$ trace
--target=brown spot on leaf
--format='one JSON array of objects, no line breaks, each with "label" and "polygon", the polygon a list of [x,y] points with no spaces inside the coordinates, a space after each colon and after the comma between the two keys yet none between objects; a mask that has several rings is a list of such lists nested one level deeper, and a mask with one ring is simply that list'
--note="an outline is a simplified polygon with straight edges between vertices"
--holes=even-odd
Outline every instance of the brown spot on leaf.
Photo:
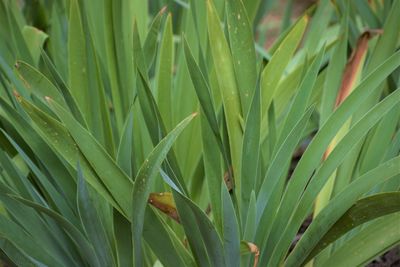
[{"label": "brown spot on leaf", "polygon": [[229,192],[231,192],[233,190],[234,186],[233,173],[233,169],[231,165],[225,173],[223,178]]},{"label": "brown spot on leaf", "polygon": [[149,200],[148,198],[148,203],[167,215],[172,219],[179,223],[180,223],[180,221],[179,216],[177,212],[175,203],[172,194],[169,192],[165,192],[163,193],[150,193]]},{"label": "brown spot on leaf", "polygon": [[17,100],[17,101],[21,102],[21,95],[15,90],[13,90],[13,94]]}]

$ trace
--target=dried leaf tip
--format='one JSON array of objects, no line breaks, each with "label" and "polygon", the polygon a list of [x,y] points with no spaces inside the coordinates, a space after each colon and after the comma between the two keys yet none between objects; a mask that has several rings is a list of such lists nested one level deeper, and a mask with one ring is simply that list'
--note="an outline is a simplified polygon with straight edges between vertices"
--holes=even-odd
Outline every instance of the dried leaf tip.
[{"label": "dried leaf tip", "polygon": [[21,95],[15,90],[13,90],[13,94],[18,101],[21,101]]},{"label": "dried leaf tip", "polygon": [[52,99],[48,96],[46,96],[44,97],[47,102],[50,102]]},{"label": "dried leaf tip", "polygon": [[167,6],[165,6],[161,8],[160,13],[160,14],[164,14],[167,9]]},{"label": "dried leaf tip", "polygon": [[199,113],[200,112],[193,112],[191,115],[192,117],[196,117]]},{"label": "dried leaf tip", "polygon": [[377,35],[382,35],[384,32],[384,30],[379,28],[380,29],[366,29],[364,33],[363,32],[363,36],[364,34],[368,34],[369,39]]},{"label": "dried leaf tip", "polygon": [[255,244],[248,242],[247,243],[248,248],[249,246],[250,252],[254,254],[254,262],[253,267],[257,267],[258,265],[259,257],[260,253],[259,249]]}]

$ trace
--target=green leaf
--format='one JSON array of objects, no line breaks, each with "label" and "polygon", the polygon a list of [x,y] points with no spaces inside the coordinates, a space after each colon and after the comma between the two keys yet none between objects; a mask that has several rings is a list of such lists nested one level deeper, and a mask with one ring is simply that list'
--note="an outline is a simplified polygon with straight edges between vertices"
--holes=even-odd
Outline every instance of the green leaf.
[{"label": "green leaf", "polygon": [[84,228],[87,236],[93,246],[98,259],[101,266],[114,266],[115,264],[112,253],[112,250],[103,225],[91,198],[90,198],[88,189],[84,180],[82,171],[78,163],[78,174],[77,199],[77,203],[79,215],[82,225]]},{"label": "green leaf", "polygon": [[[67,168],[71,171],[71,168],[76,168],[76,164],[79,160],[82,164],[82,168],[89,184],[95,188],[98,192],[118,210],[123,213],[125,213],[118,203],[106,188],[104,184],[97,178],[88,162],[82,156],[74,140],[63,125],[57,121],[35,107],[24,99],[20,99],[21,104],[35,123],[35,127],[33,128],[43,139],[50,147],[53,151],[57,152],[56,155],[61,155],[67,164]],[[53,107],[58,105],[53,100]],[[62,110],[60,106],[57,107]],[[69,113],[68,116],[72,117]],[[107,178],[111,180],[111,177]],[[93,154],[94,156],[98,155]],[[80,126],[82,130],[82,126]]]},{"label": "green leaf", "polygon": [[85,129],[64,109],[51,99],[47,98],[48,103],[57,115],[63,122],[82,153],[88,161],[111,194],[118,202],[126,216],[129,216],[130,201],[130,197],[132,186],[132,182],[127,176],[117,165],[111,157],[105,150],[86,129]]},{"label": "green leaf", "polygon": [[205,213],[194,203],[190,199],[175,191],[174,192],[174,198],[177,205],[179,215],[193,253],[195,254],[195,259],[199,266],[226,266],[224,258],[220,255],[224,255],[224,252],[221,240],[214,226]]},{"label": "green leaf", "polygon": [[[244,1],[251,25],[252,24],[255,19],[260,6],[261,0],[255,0],[253,1]],[[256,24],[255,26],[257,26]]]},{"label": "green leaf", "polygon": [[253,240],[257,228],[256,221],[256,211],[257,213],[256,204],[256,195],[254,189],[253,191],[252,189],[250,198],[249,209],[247,213],[246,223],[244,229],[245,229],[243,235],[245,240]]},{"label": "green leaf", "polygon": [[[365,69],[363,72],[364,75],[368,75],[375,71],[376,66],[390,58],[396,50],[397,45],[400,34],[398,30],[398,26],[400,23],[400,16],[398,15],[400,12],[400,2],[396,1],[392,3],[389,14],[387,14],[386,20],[383,29],[383,34],[379,36],[375,46],[372,51],[371,55],[366,64],[367,64]],[[362,117],[368,109],[374,105],[379,99],[380,95],[382,92],[383,87],[381,85],[380,89],[373,93],[365,102],[360,108],[356,114],[356,118]]]},{"label": "green leaf", "polygon": [[67,58],[67,49],[65,49],[65,44],[67,37],[65,33],[64,23],[66,22],[67,14],[64,13],[65,11],[61,4],[53,4],[51,10],[49,13],[50,17],[49,23],[51,24],[51,28],[48,32],[49,36],[52,38],[49,40],[47,50],[54,62],[57,67],[58,72],[61,73],[61,77],[67,78],[67,72],[68,66],[65,62]]},{"label": "green leaf", "polygon": [[[202,109],[213,132],[215,136],[219,139],[221,139],[219,128],[217,120],[216,113],[210,89],[205,77],[195,59],[193,55],[185,37],[183,37],[184,43],[184,52],[189,73]],[[221,142],[221,148],[222,146],[222,141],[220,140],[218,141]]]},{"label": "green leaf", "polygon": [[[287,266],[301,265],[309,260],[325,247],[329,244],[321,241],[326,238],[331,228],[351,207],[357,200],[361,196],[369,191],[376,185],[394,176],[400,172],[400,158],[397,157],[380,165],[374,169],[363,175],[350,184],[338,195],[332,199],[329,203],[313,221],[293,251],[289,256],[286,262]],[[340,236],[331,235],[332,241]]]},{"label": "green leaf", "polygon": [[320,121],[322,125],[334,110],[334,107],[337,94],[341,84],[341,80],[342,74],[346,64],[347,54],[347,42],[348,34],[347,30],[348,26],[348,20],[349,12],[347,12],[341,23],[341,32],[339,37],[339,41],[335,47],[332,54],[329,64],[327,68],[327,73],[326,78],[324,83],[323,94],[321,98],[320,117]]},{"label": "green leaf", "polygon": [[300,19],[290,32],[285,38],[276,50],[271,59],[266,66],[263,71],[261,75],[262,114],[265,114],[269,107],[275,94],[275,90],[280,80],[284,73],[285,69],[292,58],[294,53],[302,38],[308,22],[309,18],[306,16]]},{"label": "green leaf", "polygon": [[[75,260],[72,258],[80,257],[73,251],[69,251],[67,248],[71,246],[72,243],[70,239],[67,240],[59,227],[53,224],[49,223],[49,221],[46,223],[40,215],[29,207],[22,204],[9,195],[18,195],[16,191],[2,183],[0,185],[1,194],[0,195],[1,201],[6,209],[9,216],[13,218],[14,221],[21,225],[34,241],[41,243],[42,249],[47,251],[53,257],[58,261],[62,262],[66,265],[75,264]],[[35,200],[45,205],[44,201],[36,195]]]},{"label": "green leaf", "polygon": [[133,256],[131,227],[131,223],[124,216],[119,213],[113,213],[113,221],[115,241],[115,248],[118,259],[118,266],[131,266],[133,263]]},{"label": "green leaf", "polygon": [[166,10],[165,6],[155,17],[152,22],[150,26],[150,28],[143,45],[143,52],[144,58],[147,63],[147,67],[150,68],[154,59],[156,55],[157,49],[157,43],[159,35],[159,32],[163,16]]},{"label": "green leaf", "polygon": [[34,64],[34,61],[30,52],[27,44],[24,39],[23,32],[22,32],[20,27],[22,27],[17,19],[15,15],[19,13],[17,13],[13,12],[11,3],[9,4],[4,7],[1,7],[7,9],[6,13],[7,15],[8,23],[10,27],[10,31],[12,32],[11,36],[11,43],[15,48],[15,53],[18,58],[23,60],[29,63]]},{"label": "green leaf", "polygon": [[81,11],[77,0],[72,0],[70,4],[69,30],[68,33],[68,60],[69,84],[73,97],[75,98],[80,109],[83,113],[85,118],[88,120],[90,114],[89,103],[90,95],[89,97],[88,73],[88,69],[86,47],[86,40],[81,17]]},{"label": "green leaf", "polygon": [[[138,66],[140,81],[138,85],[138,95],[140,103],[141,110],[142,110],[146,125],[149,131],[150,137],[152,142],[154,146],[158,144],[163,137],[165,137],[166,133],[165,127],[159,110],[155,101],[148,83],[145,77],[140,70],[140,66]],[[187,188],[183,179],[179,166],[177,162],[176,157],[172,150],[168,155],[167,159],[168,163],[164,166],[168,175],[172,178],[174,183],[178,186],[181,191],[187,193]]]},{"label": "green leaf", "polygon": [[389,13],[386,19],[383,29],[383,34],[379,36],[377,43],[373,49],[371,56],[367,64],[367,68],[365,74],[369,74],[374,70],[376,65],[385,60],[389,58],[395,50],[398,38],[400,34],[397,30],[397,26],[400,22],[400,18],[398,15],[400,12],[400,2],[393,2]]},{"label": "green leaf", "polygon": [[[110,93],[112,98],[112,102],[114,111],[116,128],[121,130],[124,118],[124,115],[121,92],[119,83],[118,78],[119,75],[118,70],[118,56],[117,51],[123,52],[117,47],[118,43],[124,43],[122,42],[117,42],[117,40],[126,40],[132,31],[131,28],[128,28],[129,32],[126,36],[117,35],[121,28],[116,25],[116,22],[113,21],[114,14],[113,13],[113,3],[117,4],[121,4],[121,1],[116,2],[111,0],[103,0],[104,6],[103,8],[104,12],[96,15],[97,16],[104,16],[100,27],[102,32],[104,31],[104,41],[105,51],[101,54],[105,57],[104,68],[106,73],[108,73],[109,81]],[[128,9],[123,9],[129,14],[130,10]],[[129,20],[132,18],[128,16],[126,19]],[[121,19],[121,15],[116,18]],[[114,24],[117,27],[114,30]],[[129,47],[125,48],[129,51]],[[125,60],[127,58],[121,57]],[[131,24],[128,25],[131,27]],[[131,40],[125,41],[127,42]],[[123,61],[119,62],[122,63]],[[125,69],[122,70],[126,71]]]},{"label": "green leaf", "polygon": [[252,28],[247,15],[245,7],[241,0],[226,1],[226,7],[228,31],[231,51],[233,64],[243,112],[243,116],[246,117],[249,109],[256,86],[257,79],[256,58],[253,33]]},{"label": "green leaf", "polygon": [[134,114],[132,109],[128,115],[125,122],[123,127],[117,154],[117,158],[116,160],[120,168],[130,177],[136,172],[133,167],[133,162],[134,157],[133,152],[132,146],[133,148],[133,118]]},{"label": "green leaf", "polygon": [[[286,226],[287,226],[281,235],[271,258],[271,262],[275,263],[282,260],[290,245],[290,238],[295,236],[298,228],[307,215],[313,202],[324,185],[332,173],[338,166],[342,162],[345,157],[358,142],[392,107],[400,102],[400,90],[397,90],[390,95],[368,112],[361,120],[357,122],[343,138],[323,164],[316,171],[304,192],[298,188],[303,189],[304,184],[297,188],[291,188],[295,183],[290,183],[281,203],[280,209],[276,218],[275,225],[272,230],[274,236],[268,241],[272,242],[277,236],[274,231],[281,231],[286,227],[283,225],[278,225],[279,220],[292,218]],[[346,101],[355,95],[355,90],[337,110],[344,106]],[[296,211],[290,215],[291,207],[297,207]],[[312,144],[309,145],[308,152]],[[302,199],[299,200],[300,194]],[[308,179],[303,180],[308,182]],[[313,141],[317,139],[315,137]],[[329,120],[325,125],[326,126]]]},{"label": "green leaf", "polygon": [[33,61],[35,65],[38,65],[42,48],[48,36],[46,33],[36,28],[31,26],[25,25],[22,30],[22,33],[26,42],[31,55],[32,55]]},{"label": "green leaf", "polygon": [[22,196],[30,199],[34,199],[35,195],[28,181],[26,181],[26,177],[21,171],[13,162],[10,158],[4,151],[0,151],[0,164],[3,171],[8,175],[4,178],[4,183],[10,185],[17,192]]},{"label": "green leaf", "polygon": [[86,38],[90,40],[90,47],[88,50],[93,60],[88,60],[89,76],[90,80],[89,81],[89,93],[91,96],[91,100],[89,103],[91,111],[91,122],[92,122],[90,130],[99,142],[104,146],[111,157],[115,158],[115,148],[113,132],[110,113],[110,108],[106,94],[107,94],[104,85],[104,77],[102,77],[100,62],[102,60],[95,49],[95,45],[92,37],[88,33]]},{"label": "green leaf", "polygon": [[1,239],[0,242],[0,247],[2,251],[2,253],[6,255],[7,256],[1,259],[0,262],[3,264],[8,264],[10,265],[15,264],[16,266],[20,266],[35,267],[32,258],[30,260],[27,255],[26,255],[12,243],[6,239]]},{"label": "green leaf", "polygon": [[[319,250],[324,248],[325,244],[329,244],[336,240],[351,230],[360,225],[386,215],[400,211],[400,192],[392,192],[388,193],[383,193],[369,196],[359,200],[348,210],[342,216],[329,230],[315,247]],[[311,252],[311,256],[315,253]]]},{"label": "green leaf", "polygon": [[[114,48],[114,58],[111,60],[115,60],[116,68],[117,87],[113,87],[112,90],[113,104],[115,105],[116,115],[118,114],[118,120],[122,120],[118,122],[118,129],[122,128],[122,124],[126,114],[128,111],[136,93],[134,88],[135,82],[134,69],[134,61],[131,59],[136,56],[132,48],[133,36],[133,23],[138,24],[139,16],[147,15],[142,13],[144,10],[144,4],[140,13],[134,7],[136,1],[111,1],[110,5],[112,9],[112,28],[111,32],[113,36]],[[141,40],[144,39],[143,31],[141,31]]]},{"label": "green leaf", "polygon": [[[256,200],[256,195],[254,189],[251,193],[250,201],[249,205],[249,209],[247,213],[246,224],[245,222],[244,228],[243,239],[248,240],[252,242],[254,242],[254,237],[257,229],[256,220],[257,213]],[[241,258],[241,266],[249,266],[250,261],[251,257],[247,256]],[[241,243],[241,248],[242,246],[242,241]]]},{"label": "green leaf", "polygon": [[67,266],[53,258],[53,256],[45,250],[42,249],[41,245],[32,238],[29,234],[25,232],[21,226],[1,214],[0,217],[0,235],[8,240],[22,251],[27,255],[28,255],[36,261],[38,261],[49,266]]},{"label": "green leaf", "polygon": [[206,121],[207,119],[202,114],[201,118],[201,128],[203,151],[203,157],[205,173],[205,176],[207,180],[208,191],[210,198],[210,202],[215,225],[221,235],[223,227],[222,224],[222,207],[221,188],[223,185],[222,171],[220,151],[218,148],[218,143],[216,137],[213,133],[211,129],[210,124]]},{"label": "green leaf", "polygon": [[[35,153],[37,159],[48,164],[48,168],[47,169],[52,176],[59,187],[63,189],[65,196],[71,204],[75,195],[75,186],[71,183],[67,181],[69,179],[61,179],[61,177],[71,177],[60,159],[52,149],[48,141],[42,137],[32,125],[14,109],[2,98],[0,98],[1,108],[1,116],[3,121],[8,121],[13,124],[14,128],[18,133],[26,142],[31,150]],[[65,141],[62,143],[55,142],[56,145],[60,144],[62,145]],[[62,148],[69,148],[69,142],[67,146]],[[16,137],[10,136],[14,139]]]},{"label": "green leaf", "polygon": [[281,198],[282,191],[281,187],[284,183],[286,179],[284,172],[285,168],[283,166],[287,165],[290,158],[299,142],[309,120],[314,108],[310,108],[297,123],[286,139],[279,148],[275,156],[272,160],[268,168],[259,190],[257,201],[257,218],[256,225],[259,225],[256,232],[255,238],[256,244],[259,244],[261,249],[265,248],[260,244],[263,244],[269,235],[274,221],[273,220]]},{"label": "green leaf", "polygon": [[333,12],[332,3],[328,0],[322,0],[317,3],[317,7],[315,12],[310,23],[309,28],[304,45],[305,49],[309,54],[314,52],[320,50],[321,42],[321,36],[326,30]]},{"label": "green leaf", "polygon": [[82,153],[93,168],[96,173],[114,198],[121,207],[125,215],[129,217],[129,212],[131,204],[130,202],[130,198],[132,187],[132,182],[122,170],[118,166],[112,158],[87,130],[82,127],[68,112],[51,99],[47,98],[48,103],[57,115],[63,122]]},{"label": "green leaf", "polygon": [[140,36],[143,41],[145,34],[147,30],[148,12],[148,7],[149,3],[148,2],[144,2],[140,0],[133,0],[132,3],[132,8],[129,12],[133,12],[133,15],[136,19],[138,26]]},{"label": "green leaf", "polygon": [[280,145],[285,139],[289,133],[306,109],[309,104],[310,97],[315,83],[317,78],[320,67],[322,63],[323,57],[325,53],[325,49],[321,49],[317,56],[311,64],[309,68],[305,74],[303,79],[300,84],[296,94],[290,107],[288,113],[285,117],[277,144]]},{"label": "green leaf", "polygon": [[395,140],[394,136],[396,132],[396,125],[399,120],[400,112],[400,106],[395,106],[382,120],[377,126],[374,131],[367,143],[365,149],[362,150],[363,158],[360,164],[360,173],[362,174],[376,166],[381,162],[388,156],[386,153],[392,145],[393,140]]},{"label": "green leaf", "polygon": [[250,201],[251,193],[254,189],[256,185],[258,170],[259,161],[260,155],[260,139],[261,131],[260,127],[261,119],[260,94],[259,88],[257,88],[253,98],[249,112],[246,121],[243,140],[242,157],[241,175],[242,181],[242,196],[241,194],[242,202],[242,221],[245,222],[247,215],[247,211]]},{"label": "green leaf", "polygon": [[174,58],[174,49],[173,36],[172,21],[171,14],[168,14],[166,22],[164,28],[163,36],[160,44],[159,53],[160,53],[158,62],[156,79],[157,83],[157,101],[159,109],[167,130],[172,129],[172,82],[173,78]]},{"label": "green leaf", "polygon": [[79,251],[84,259],[94,266],[100,266],[98,259],[96,255],[92,246],[78,229],[63,217],[54,211],[36,203],[16,196],[10,196],[23,204],[32,208],[39,212],[43,213],[47,215],[53,219],[63,227],[69,234],[71,238],[75,241],[79,248]]},{"label": "green leaf", "polygon": [[67,107],[66,103],[62,95],[54,85],[44,75],[34,68],[28,64],[22,61],[18,61],[16,64],[16,68],[26,88],[39,96],[37,97],[43,98],[46,96],[50,97],[65,108]]},{"label": "green leaf", "polygon": [[340,266],[363,266],[372,260],[399,243],[400,237],[399,224],[400,214],[398,211],[397,213],[383,217],[377,221],[373,222],[351,238],[342,246],[335,251],[327,261],[323,263],[323,266],[331,267]]},{"label": "green leaf", "polygon": [[55,84],[63,94],[65,101],[68,105],[69,108],[74,116],[82,125],[86,125],[86,122],[80,109],[75,99],[70,90],[62,78],[61,74],[59,73],[47,54],[43,51],[42,52],[42,58]]},{"label": "green leaf", "polygon": [[375,13],[372,6],[367,2],[361,0],[357,0],[352,2],[351,3],[353,8],[355,8],[364,20],[368,23],[368,27],[371,29],[376,29],[381,27],[381,23],[380,23],[379,19]]},{"label": "green leaf", "polygon": [[214,65],[217,69],[217,77],[224,108],[224,114],[226,119],[232,163],[234,177],[237,197],[240,199],[241,191],[240,167],[242,143],[242,131],[239,121],[242,114],[240,103],[240,98],[239,91],[237,87],[233,63],[228,44],[220,25],[220,20],[212,1],[207,1],[208,30],[209,34],[210,47],[212,54]]},{"label": "green leaf", "polygon": [[139,75],[141,74],[147,83],[149,83],[147,72],[148,67],[149,69],[148,62],[146,62],[144,52],[141,44],[141,40],[138,32],[137,25],[135,22],[133,32],[133,44],[134,58],[134,62],[136,67],[139,71]]},{"label": "green leaf", "polygon": [[142,255],[142,246],[141,239],[143,228],[145,209],[150,190],[151,181],[153,180],[158,172],[161,165],[178,136],[189,123],[197,114],[193,114],[185,119],[179,124],[155,147],[141,167],[135,180],[132,195],[132,235],[134,254],[134,258],[135,266],[142,266],[143,262]]},{"label": "green leaf", "polygon": [[182,267],[189,266],[195,266],[194,260],[187,249],[183,245],[171,228],[158,216],[154,210],[149,207],[147,207],[145,214],[145,221],[143,231],[143,237],[160,260],[165,266],[178,266]]},{"label": "green leaf", "polygon": [[63,189],[60,193],[53,184],[49,180],[39,169],[31,160],[23,150],[19,147],[15,141],[11,139],[12,138],[5,134],[7,138],[14,147],[18,152],[38,180],[37,183],[41,185],[41,189],[50,197],[51,201],[54,201],[55,205],[58,209],[62,215],[72,222],[72,223],[77,224],[78,222],[72,209],[73,205],[72,198],[69,198],[68,194],[72,194],[72,192],[68,192],[66,187],[62,188],[62,186],[66,184],[70,187],[75,182],[66,182],[60,183],[57,179],[55,184]]},{"label": "green leaf", "polygon": [[[207,254],[207,248],[204,243],[203,239],[204,235],[201,233],[199,222],[194,213],[190,205],[186,203],[191,201],[178,193],[174,194],[174,198],[177,205],[178,212],[180,216],[181,223],[185,231],[186,237],[192,252],[195,260],[198,266],[211,266],[209,257]],[[221,255],[223,255],[223,251],[221,241],[217,244]],[[201,211],[198,207],[193,204],[197,212],[201,213]],[[206,215],[202,215],[201,219],[207,219]],[[216,244],[210,243],[211,248]],[[211,225],[210,229],[212,229],[212,225],[210,221],[208,225]],[[207,233],[204,234],[207,235]]]},{"label": "green leaf", "polygon": [[221,189],[222,200],[223,222],[223,243],[225,259],[226,266],[240,266],[240,240],[239,227],[232,200],[228,191],[224,185]]},{"label": "green leaf", "polygon": [[282,200],[272,232],[274,237],[270,239],[269,244],[275,244],[276,240],[272,241],[282,232],[285,225],[279,222],[285,221],[292,214],[291,210],[295,205],[302,193],[304,188],[308,182],[309,177],[318,165],[326,148],[336,133],[348,119],[371,93],[378,89],[377,86],[395,69],[400,65],[400,52],[397,52],[381,65],[372,73],[362,81],[352,93],[339,107],[330,117],[327,121],[321,128],[310,144],[300,160],[289,182],[284,196]]},{"label": "green leaf", "polygon": [[282,20],[281,27],[281,33],[288,29],[291,24],[291,18],[293,9],[293,5],[294,1],[293,0],[289,0],[286,4],[286,5],[284,13]]}]

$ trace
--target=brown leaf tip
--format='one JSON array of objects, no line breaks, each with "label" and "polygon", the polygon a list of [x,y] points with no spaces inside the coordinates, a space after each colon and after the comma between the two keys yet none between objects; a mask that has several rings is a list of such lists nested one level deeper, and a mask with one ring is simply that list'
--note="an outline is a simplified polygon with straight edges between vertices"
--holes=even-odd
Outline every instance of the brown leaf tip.
[{"label": "brown leaf tip", "polygon": [[18,101],[21,102],[21,95],[15,90],[13,90],[13,94]]},{"label": "brown leaf tip", "polygon": [[167,6],[165,6],[163,7],[162,8],[160,11],[160,14],[164,14],[167,9]]},{"label": "brown leaf tip", "polygon": [[383,29],[366,29],[362,35],[366,35],[365,34],[369,37],[367,38],[370,39],[375,36],[377,35],[381,35],[385,32],[384,31]]},{"label": "brown leaf tip", "polygon": [[247,241],[247,245],[250,251],[250,252],[254,254],[254,262],[253,267],[257,267],[258,265],[259,258],[260,252],[258,247],[256,247],[258,246],[252,243],[248,242]]},{"label": "brown leaf tip", "polygon": [[176,221],[178,223],[180,223],[180,219],[176,209],[174,201],[171,193],[169,192],[163,192],[159,193],[150,193],[148,200],[149,205],[150,204],[159,210],[164,213],[172,219]]}]

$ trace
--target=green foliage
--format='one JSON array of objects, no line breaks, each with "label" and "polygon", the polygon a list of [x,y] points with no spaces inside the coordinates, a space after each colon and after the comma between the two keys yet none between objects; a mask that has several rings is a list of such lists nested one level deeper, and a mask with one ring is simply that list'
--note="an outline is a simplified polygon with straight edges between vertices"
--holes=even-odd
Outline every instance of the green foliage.
[{"label": "green foliage", "polygon": [[[319,1],[295,21],[291,21],[292,1],[288,1],[280,35],[270,48],[263,48],[265,34],[262,19],[271,9],[274,1],[214,0],[141,1],[137,0],[98,0],[22,1],[0,0],[0,265],[18,266],[305,266],[357,266],[365,264],[400,243],[399,221],[400,211],[400,31],[400,1]],[[312,216],[312,221],[298,241],[294,242],[304,221]],[[365,27],[375,29],[364,34]],[[300,159],[297,163],[294,155],[300,153]]]}]

